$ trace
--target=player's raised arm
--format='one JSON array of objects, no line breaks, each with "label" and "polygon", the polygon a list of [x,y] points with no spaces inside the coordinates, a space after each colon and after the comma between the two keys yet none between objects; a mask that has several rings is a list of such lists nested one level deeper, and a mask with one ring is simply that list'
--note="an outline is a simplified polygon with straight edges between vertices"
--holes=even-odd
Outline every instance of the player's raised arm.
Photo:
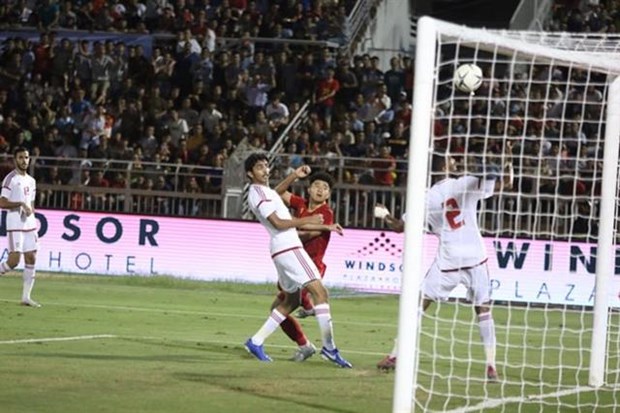
[{"label": "player's raised arm", "polygon": [[305,242],[310,239],[320,236],[324,232],[330,231],[331,232],[335,232],[342,236],[344,234],[344,230],[342,226],[337,223],[332,224],[308,224],[303,226],[299,228],[298,234],[301,240]]},{"label": "player's raised arm", "polygon": [[502,155],[502,177],[496,182],[495,189],[496,193],[506,190],[512,189],[513,184],[514,180],[514,168],[512,162],[512,151],[513,147],[512,142],[513,141],[507,140],[505,144],[504,151]]},{"label": "player's raised arm", "polygon": [[308,176],[311,172],[311,168],[307,165],[302,165],[296,169],[280,182],[274,189],[281,197],[285,203],[285,204],[290,205],[290,196],[291,194],[288,190],[291,184],[295,182],[298,179],[302,179]]}]

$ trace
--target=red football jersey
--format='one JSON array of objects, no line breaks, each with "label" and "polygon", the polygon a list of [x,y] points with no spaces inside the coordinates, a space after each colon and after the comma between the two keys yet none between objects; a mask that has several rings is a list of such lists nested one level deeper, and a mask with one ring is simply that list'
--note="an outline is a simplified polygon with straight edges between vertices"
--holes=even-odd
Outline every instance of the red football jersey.
[{"label": "red football jersey", "polygon": [[[320,236],[312,238],[304,243],[304,248],[319,270],[321,277],[323,277],[327,266],[322,262],[330,239],[331,231],[322,231]],[[308,211],[308,200],[296,195],[291,194],[290,201],[291,208],[293,208],[295,216],[300,218],[319,214],[323,216],[323,225],[329,225],[334,224],[333,211],[328,204],[324,204],[312,211]]]}]

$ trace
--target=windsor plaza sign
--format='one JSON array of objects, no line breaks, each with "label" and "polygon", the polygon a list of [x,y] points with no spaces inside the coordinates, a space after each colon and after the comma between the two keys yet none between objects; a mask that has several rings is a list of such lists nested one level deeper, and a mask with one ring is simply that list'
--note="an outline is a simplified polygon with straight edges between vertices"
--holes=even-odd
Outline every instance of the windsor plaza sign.
[{"label": "windsor plaza sign", "polygon": [[[40,248],[36,265],[39,271],[113,275],[168,275],[181,278],[276,283],[275,269],[270,257],[268,235],[257,222],[149,216],[86,212],[38,210],[36,215],[39,224]],[[494,300],[579,305],[592,305],[596,264],[596,246],[590,244],[498,238],[485,238],[489,260],[490,286]],[[326,266],[325,285],[343,287],[365,292],[400,293],[403,253],[403,235],[386,231],[346,229],[343,237],[333,234],[325,259]],[[614,275],[610,284],[610,304],[620,307],[620,250],[616,249]],[[437,247],[437,238],[427,234],[423,246],[424,270],[432,264]],[[0,260],[7,259],[5,214],[0,217]],[[454,291],[454,297],[465,297],[465,290],[461,286]]]}]

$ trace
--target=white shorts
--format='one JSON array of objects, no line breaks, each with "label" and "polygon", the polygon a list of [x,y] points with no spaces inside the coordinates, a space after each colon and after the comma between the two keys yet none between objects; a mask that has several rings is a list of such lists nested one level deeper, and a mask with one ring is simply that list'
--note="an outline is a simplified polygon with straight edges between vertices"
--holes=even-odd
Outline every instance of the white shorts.
[{"label": "white shorts", "polygon": [[7,233],[8,246],[9,252],[15,252],[22,253],[26,252],[37,251],[39,247],[38,237],[37,230],[25,231],[12,231],[8,230]]},{"label": "white shorts", "polygon": [[314,280],[321,279],[320,274],[316,266],[302,247],[296,247],[291,249],[285,250],[277,253],[272,256],[278,275],[278,280],[281,287],[285,292],[292,293],[297,291],[306,284]]},{"label": "white shorts", "polygon": [[490,283],[488,269],[486,260],[478,265],[461,269],[445,271],[441,271],[436,262],[430,267],[422,283],[422,292],[425,298],[435,301],[444,301],[448,299],[449,295],[459,284],[463,284],[467,289],[467,299],[477,306],[490,302]]}]

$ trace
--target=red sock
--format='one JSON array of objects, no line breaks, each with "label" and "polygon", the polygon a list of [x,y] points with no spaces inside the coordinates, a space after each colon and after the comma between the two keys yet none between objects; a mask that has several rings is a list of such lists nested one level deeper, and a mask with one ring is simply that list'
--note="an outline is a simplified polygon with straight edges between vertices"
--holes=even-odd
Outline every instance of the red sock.
[{"label": "red sock", "polygon": [[284,332],[292,341],[296,342],[299,346],[303,346],[307,344],[307,339],[298,321],[293,317],[289,315],[280,325],[280,326]]},{"label": "red sock", "polygon": [[301,299],[301,303],[302,307],[306,310],[310,310],[314,308],[313,302],[312,302],[310,293],[306,290],[302,290]]}]

